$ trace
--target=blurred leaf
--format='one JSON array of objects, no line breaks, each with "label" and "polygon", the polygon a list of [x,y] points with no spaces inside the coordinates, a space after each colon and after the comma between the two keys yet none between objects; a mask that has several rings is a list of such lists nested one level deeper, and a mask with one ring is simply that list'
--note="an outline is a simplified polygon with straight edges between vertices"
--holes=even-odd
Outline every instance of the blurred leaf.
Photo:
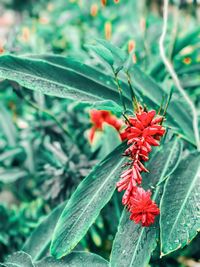
[{"label": "blurred leaf", "polygon": [[[26,253],[22,251],[20,251],[8,256],[6,260],[6,263],[5,264],[13,264],[17,266],[24,267],[34,267],[34,265],[30,256]],[[8,266],[10,265],[6,265]]]},{"label": "blurred leaf", "polygon": [[102,46],[97,44],[98,45],[86,45],[86,49],[87,48],[95,53],[99,58],[107,63],[111,66],[113,65],[114,61],[113,55],[112,54],[109,50]]},{"label": "blurred leaf", "polygon": [[[172,57],[174,57],[184,48],[192,44],[193,43],[199,42],[199,36],[200,30],[199,28],[187,34],[183,37],[181,38],[177,38],[175,43],[174,45],[173,54],[172,52]],[[163,62],[160,60],[153,68],[150,73],[151,76],[154,77],[160,76],[160,72],[165,72],[165,68]]]},{"label": "blurred leaf", "polygon": [[163,195],[161,201],[161,214],[160,218],[161,238],[161,252],[163,256],[182,247],[189,243],[196,235],[200,227],[199,207],[200,203],[200,153],[196,153],[188,154],[181,162],[178,167],[175,171],[169,178],[165,185]]},{"label": "blurred leaf", "polygon": [[112,101],[107,100],[103,101],[99,101],[98,103],[95,103],[90,106],[90,109],[102,110],[106,110],[110,111],[114,114],[118,116],[122,116],[121,115],[123,111],[123,108],[122,108],[114,102]]},{"label": "blurred leaf", "polygon": [[7,138],[9,146],[11,146],[15,147],[17,144],[17,133],[14,125],[12,121],[12,119],[8,111],[2,102],[0,104],[0,126],[2,129],[4,133],[6,138]]},{"label": "blurred leaf", "polygon": [[47,216],[37,227],[26,241],[22,249],[22,250],[31,255],[31,257],[35,260],[39,260],[45,253],[49,248],[54,229],[61,214],[67,202],[63,202],[65,203],[62,203],[55,209],[49,214]]},{"label": "blurred leaf", "polygon": [[57,224],[54,234],[51,246],[51,254],[57,258],[60,258],[69,253],[73,249],[86,233],[99,214],[100,210],[103,208],[113,195],[118,178],[121,171],[121,167],[125,159],[121,157],[125,147],[125,144],[122,144],[97,165],[89,175],[81,182],[76,190],[70,199],[63,212]]},{"label": "blurred leaf", "polygon": [[22,158],[24,154],[23,151],[24,153],[24,151],[22,147],[17,147],[15,148],[6,150],[5,152],[0,155],[0,162],[4,161],[8,159],[12,159],[20,155]]},{"label": "blurred leaf", "polygon": [[96,39],[97,43],[102,45],[103,46],[108,50],[110,51],[114,58],[114,62],[115,62],[120,66],[121,64],[122,66],[126,59],[126,53],[121,49],[113,45],[112,44],[112,43],[107,41],[103,39]]},{"label": "blurred leaf", "polygon": [[49,257],[45,258],[39,262],[35,264],[35,267],[62,267],[60,266],[67,267],[104,267],[109,266],[109,264],[106,260],[99,256],[95,254],[87,252],[72,252],[72,253],[63,258],[59,260],[54,259],[53,257]]},{"label": "blurred leaf", "polygon": [[14,182],[21,178],[26,177],[28,175],[27,171],[23,170],[19,168],[14,168],[14,167],[11,169],[0,169],[0,182],[6,183],[5,184]]},{"label": "blurred leaf", "polygon": [[120,136],[117,130],[112,126],[106,123],[104,123],[103,126],[103,131],[100,137],[94,147],[95,151],[97,149],[99,149],[98,156],[99,160],[103,158],[113,151],[121,142]]},{"label": "blurred leaf", "polygon": [[[151,255],[157,244],[158,232],[158,225],[157,221],[153,226],[147,228],[136,224],[129,219],[130,213],[124,208],[118,228],[118,231],[114,240],[113,246],[111,254],[111,266],[114,267],[128,266],[137,267],[145,267],[148,263],[150,259]],[[156,185],[159,180],[162,181],[164,177],[168,175],[174,168],[179,153],[181,144],[180,140],[177,138],[172,141],[167,143],[159,150],[153,155],[150,161],[147,166],[150,172],[148,175],[144,175],[143,180],[143,186],[148,189]],[[160,196],[162,192],[162,187],[158,186],[153,193],[153,198],[158,205],[160,200]]]},{"label": "blurred leaf", "polygon": [[0,263],[0,266],[3,267],[18,267],[20,266],[15,264],[9,263],[3,263],[5,264]]}]

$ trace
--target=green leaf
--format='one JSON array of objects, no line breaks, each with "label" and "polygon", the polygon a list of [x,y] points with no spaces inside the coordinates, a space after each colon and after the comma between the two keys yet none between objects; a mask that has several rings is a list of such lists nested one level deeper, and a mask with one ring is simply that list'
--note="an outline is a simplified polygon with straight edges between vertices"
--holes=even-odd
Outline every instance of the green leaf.
[{"label": "green leaf", "polygon": [[9,263],[3,263],[5,264],[0,263],[0,266],[3,267],[20,267],[20,266],[15,264]]},{"label": "green leaf", "polygon": [[90,106],[90,109],[105,110],[110,111],[117,116],[120,116],[122,114],[123,110],[123,108],[118,105],[114,102],[112,101],[107,100],[103,101],[99,101],[98,103],[95,103]]},{"label": "green leaf", "polygon": [[24,170],[19,168],[14,168],[14,167],[11,169],[1,169],[0,167],[0,182],[2,182],[6,184],[8,183],[12,183],[18,180],[18,179],[26,177],[28,174],[28,172]]},{"label": "green leaf", "polygon": [[11,115],[10,114],[2,102],[1,100],[0,107],[0,127],[4,133],[10,147],[13,147],[17,146],[17,134],[16,129],[12,121]]},{"label": "green leaf", "polygon": [[[76,61],[71,58],[67,58],[59,56],[52,56],[48,55],[44,56],[37,56],[30,58],[20,57],[8,55],[0,56],[0,78],[12,80],[29,89],[39,91],[45,94],[61,97],[76,99],[80,101],[87,101],[91,103],[107,100],[111,100],[121,105],[120,97],[117,90],[116,85],[111,77],[92,67]],[[182,135],[186,139],[193,144],[195,144],[195,140],[193,131],[191,115],[188,111],[187,105],[177,99],[173,99],[168,109],[167,119],[167,123],[174,128],[176,132]],[[167,98],[167,93],[149,77],[138,68],[134,66],[131,70],[134,85],[137,89],[137,93],[141,94],[148,106],[155,108],[159,107],[163,97]],[[126,83],[119,81],[123,89],[123,94],[126,105],[132,111],[132,105],[131,98],[129,94],[129,90]]]},{"label": "green leaf", "polygon": [[63,258],[64,259],[57,260],[52,257],[48,257],[39,262],[35,264],[35,267],[81,267],[108,267],[109,265],[107,261],[101,257],[95,254],[86,252],[72,252],[72,253]]},{"label": "green leaf", "polygon": [[65,203],[62,203],[47,216],[38,226],[33,232],[29,238],[26,241],[22,249],[22,250],[30,255],[35,260],[39,260],[45,253],[49,248],[53,233],[54,229],[61,214],[67,202],[63,202]]},{"label": "green leaf", "polygon": [[[124,208],[118,228],[118,231],[114,240],[113,246],[111,254],[111,267],[119,267],[123,266],[130,267],[144,267],[148,264],[152,252],[155,248],[157,244],[158,232],[158,223],[156,222],[153,226],[146,228],[139,225],[134,224],[134,222],[129,219],[130,213]],[[142,186],[146,189],[155,188],[156,183],[160,180],[161,181],[169,173],[170,173],[176,164],[176,160],[180,151],[181,144],[177,137],[175,140],[165,144],[162,148],[162,150],[157,150],[152,156],[147,166],[150,172],[150,173],[143,176],[143,182]],[[152,196],[158,205],[162,191],[162,187],[157,186]]]},{"label": "green leaf", "polygon": [[101,59],[107,63],[112,66],[114,62],[114,59],[112,53],[107,49],[101,45],[88,45],[85,47],[92,51]]},{"label": "green leaf", "polygon": [[22,251],[14,253],[13,254],[8,256],[5,262],[5,264],[7,264],[7,266],[11,266],[13,265],[8,265],[8,264],[12,264],[14,265],[13,267],[16,265],[16,266],[25,267],[34,267],[34,265],[30,256],[26,253]]},{"label": "green leaf", "polygon": [[[80,63],[70,58],[49,56],[43,57],[44,59],[48,59],[48,61],[40,59],[27,58],[8,55],[0,56],[0,78],[12,80],[29,89],[38,91],[48,95],[66,98],[77,99],[80,101],[88,101],[90,102],[106,100],[112,100],[120,104],[120,100],[118,92],[112,78],[102,72],[95,69],[82,63]],[[126,99],[131,107],[131,102],[127,96],[125,96]]]},{"label": "green leaf", "polygon": [[174,173],[170,177],[167,182],[165,186],[163,195],[161,201],[161,214],[160,218],[161,238],[161,251],[163,256],[182,247],[189,243],[196,235],[200,228],[199,206],[200,204],[200,153],[196,152],[188,155],[183,159]]},{"label": "green leaf", "polygon": [[14,148],[5,150],[5,152],[0,155],[0,162],[4,161],[8,159],[12,159],[20,155],[22,158],[24,154],[24,151],[22,147],[16,147]]},{"label": "green leaf", "polygon": [[81,182],[76,190],[70,199],[63,212],[57,224],[54,234],[51,246],[51,254],[57,258],[60,258],[69,253],[73,249],[86,233],[98,216],[101,209],[103,208],[113,195],[119,175],[121,171],[121,167],[124,161],[122,154],[126,146],[122,144],[97,165],[89,175]]},{"label": "green leaf", "polygon": [[96,39],[97,43],[101,44],[103,46],[110,51],[114,58],[114,62],[118,64],[119,65],[124,65],[122,64],[126,61],[126,57],[127,57],[125,52],[121,49],[115,46],[111,43],[103,39]]},{"label": "green leaf", "polygon": [[95,144],[94,150],[99,149],[98,156],[99,160],[103,158],[113,151],[121,142],[120,136],[117,130],[112,126],[106,123],[104,123],[103,126],[103,131],[101,134],[100,139],[98,139],[97,144]]}]

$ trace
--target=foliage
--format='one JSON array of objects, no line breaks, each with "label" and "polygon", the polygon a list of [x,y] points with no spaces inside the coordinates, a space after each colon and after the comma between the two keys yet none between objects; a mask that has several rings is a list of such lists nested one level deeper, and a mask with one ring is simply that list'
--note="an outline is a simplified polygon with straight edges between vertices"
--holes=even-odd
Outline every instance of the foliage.
[{"label": "foliage", "polygon": [[[10,2],[5,3],[23,18],[15,28],[15,37],[9,37],[0,57],[0,202],[0,250],[1,266],[49,267],[66,266],[148,266],[187,266],[187,258],[199,259],[198,252],[200,223],[198,214],[199,210],[199,166],[200,154],[197,150],[190,107],[179,93],[162,62],[159,53],[158,40],[162,27],[161,6],[151,1],[110,1],[103,7],[99,1],[41,1]],[[167,117],[163,124],[168,130],[159,147],[153,150],[150,160],[145,166],[150,172],[143,177],[145,190],[151,189],[153,198],[160,207],[160,216],[152,227],[141,227],[129,219],[129,213],[121,205],[121,195],[114,191],[125,160],[122,156],[127,144],[121,142],[119,132],[110,124],[104,123],[102,129],[97,129],[95,143],[89,143],[88,132],[92,125],[89,115],[91,109],[107,110],[120,119],[125,120],[134,114],[135,99],[150,110],[154,109]],[[200,106],[199,45],[199,33],[197,12],[193,5],[177,7],[177,3],[172,2],[169,23],[169,31],[165,45],[168,56],[173,64],[183,87],[194,103],[198,114]],[[14,33],[10,30],[10,36]]]}]

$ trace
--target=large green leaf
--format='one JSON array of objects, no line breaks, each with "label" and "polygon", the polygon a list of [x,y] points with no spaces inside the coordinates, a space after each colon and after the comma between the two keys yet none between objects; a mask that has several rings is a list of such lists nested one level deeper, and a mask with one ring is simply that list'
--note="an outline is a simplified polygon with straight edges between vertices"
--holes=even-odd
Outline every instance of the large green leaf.
[{"label": "large green leaf", "polygon": [[[55,56],[41,56],[39,59],[13,56],[9,55],[0,56],[0,78],[12,80],[29,89],[39,91],[45,94],[61,97],[81,100],[93,102],[103,100],[113,100],[120,104],[120,98],[116,87],[111,77],[91,67],[76,61],[70,58]],[[129,97],[126,101],[130,102]]]},{"label": "large green leaf", "polygon": [[30,256],[26,253],[22,251],[14,253],[13,254],[8,256],[5,262],[6,267],[7,266],[11,266],[10,267],[13,265],[13,267],[15,266],[26,267],[34,267],[34,265]]},{"label": "large green leaf", "polygon": [[160,218],[161,238],[161,248],[162,256],[176,250],[186,245],[196,236],[197,232],[200,228],[200,218],[199,214],[200,198],[200,153],[192,153],[185,157],[181,162],[175,172],[171,175],[166,184],[164,190],[161,202],[161,214]]},{"label": "large green leaf", "polygon": [[[93,103],[96,101],[111,100],[121,105],[120,98],[115,84],[112,77],[103,73],[103,71],[98,70],[88,65],[79,62],[71,58],[67,58],[59,56],[50,55],[26,57],[19,57],[11,55],[0,56],[0,78],[12,80],[29,89],[39,91],[45,94],[61,97],[76,99],[80,101],[88,101]],[[133,66],[131,70],[131,74],[133,78],[134,85],[150,107],[156,108],[160,105],[163,96],[167,98],[167,93],[149,77],[138,68]],[[187,108],[183,102],[178,99],[174,99],[168,110],[168,123],[179,133],[183,135],[185,139],[194,144],[194,135],[192,129],[192,120]],[[120,81],[123,91],[124,100],[128,108],[132,110],[132,105],[127,84],[122,81]]]},{"label": "large green leaf", "polygon": [[[129,219],[130,215],[125,209],[122,214],[118,229],[113,245],[111,256],[111,267],[119,267],[123,266],[130,267],[145,267],[149,261],[152,252],[155,248],[157,244],[158,232],[158,223],[156,223],[152,226],[147,228],[134,224],[134,222]],[[168,175],[173,170],[180,155],[182,145],[181,144],[180,140],[176,139],[175,140],[165,144],[162,149],[157,151],[152,157],[147,167],[151,172],[143,177],[143,184],[144,188],[148,189],[155,186],[158,181],[162,181],[164,177]],[[162,187],[158,185],[153,193],[153,198],[159,205],[160,195],[162,192]]]},{"label": "large green leaf", "polygon": [[101,257],[95,254],[86,252],[72,252],[72,253],[63,258],[64,259],[57,260],[52,257],[48,257],[35,264],[36,267],[108,267],[109,265],[107,261]]},{"label": "large green leaf", "polygon": [[97,141],[93,146],[93,150],[95,151],[95,150],[99,149],[98,156],[99,159],[102,159],[114,150],[121,142],[120,136],[117,130],[112,126],[106,123],[104,123],[103,126],[103,132],[101,132]]},{"label": "large green leaf", "polygon": [[97,165],[93,170],[80,184],[70,199],[59,220],[55,230],[51,246],[51,254],[57,258],[60,258],[69,253],[73,249],[86,233],[89,228],[98,216],[101,209],[103,208],[113,195],[116,185],[118,179],[121,171],[121,167],[124,161],[124,158],[122,158],[122,154],[125,148],[125,144],[122,144]]},{"label": "large green leaf", "polygon": [[39,225],[33,232],[29,238],[26,241],[22,249],[24,251],[30,255],[31,255],[34,260],[39,260],[45,253],[48,249],[49,248],[54,229],[61,214],[66,204],[66,202],[65,202],[61,204],[48,215]]}]

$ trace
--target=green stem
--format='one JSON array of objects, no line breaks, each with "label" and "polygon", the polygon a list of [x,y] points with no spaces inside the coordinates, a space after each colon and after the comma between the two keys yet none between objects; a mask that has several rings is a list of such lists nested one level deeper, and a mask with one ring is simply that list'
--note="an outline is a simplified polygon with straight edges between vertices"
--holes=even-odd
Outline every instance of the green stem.
[{"label": "green stem", "polygon": [[128,71],[128,69],[126,72],[128,84],[130,89],[131,96],[133,103],[133,107],[134,111],[137,111],[135,112],[139,111],[138,103],[135,92],[134,91],[132,84],[131,77]]},{"label": "green stem", "polygon": [[122,104],[124,112],[125,114],[126,112],[126,107],[125,102],[123,96],[122,89],[119,82],[118,76],[118,72],[115,71],[113,67],[112,68],[114,76],[114,79],[117,86],[118,91],[120,96],[120,100]]}]

